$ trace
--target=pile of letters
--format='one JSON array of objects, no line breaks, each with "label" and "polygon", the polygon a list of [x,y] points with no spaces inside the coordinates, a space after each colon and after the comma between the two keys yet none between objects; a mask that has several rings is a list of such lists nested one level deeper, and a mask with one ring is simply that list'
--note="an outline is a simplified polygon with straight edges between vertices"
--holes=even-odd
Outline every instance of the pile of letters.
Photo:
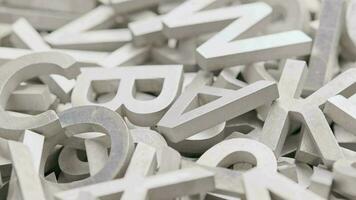
[{"label": "pile of letters", "polygon": [[201,200],[256,200],[289,199],[295,200],[356,199],[356,0],[0,0],[0,199],[21,200]]}]

